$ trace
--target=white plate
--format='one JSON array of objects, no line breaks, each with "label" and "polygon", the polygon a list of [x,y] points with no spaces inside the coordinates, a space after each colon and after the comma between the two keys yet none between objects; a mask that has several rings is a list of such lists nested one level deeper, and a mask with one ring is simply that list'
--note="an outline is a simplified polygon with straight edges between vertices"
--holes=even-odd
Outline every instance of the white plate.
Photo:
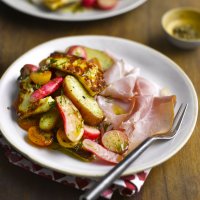
[{"label": "white plate", "polygon": [[197,120],[198,106],[197,96],[194,88],[190,80],[182,70],[173,62],[165,56],[154,50],[138,43],[119,38],[99,36],[80,36],[78,37],[69,37],[53,40],[40,45],[29,51],[22,56],[11,65],[2,77],[0,83],[0,112],[1,116],[0,125],[1,130],[6,139],[19,151],[29,158],[41,165],[63,173],[91,177],[96,177],[104,175],[113,166],[94,163],[86,163],[66,155],[58,151],[50,150],[46,148],[40,148],[30,145],[25,139],[26,132],[20,129],[13,116],[13,111],[7,107],[11,107],[11,105],[16,96],[17,85],[16,82],[20,70],[23,65],[28,63],[37,64],[55,50],[64,51],[67,46],[78,44],[112,52],[117,57],[125,60],[134,66],[141,68],[142,75],[158,84],[162,87],[168,87],[177,97],[177,104],[184,103],[188,103],[189,105],[180,132],[174,140],[161,143],[155,143],[148,149],[126,170],[124,174],[128,175],[157,165],[167,160],[183,147],[191,135]]},{"label": "white plate", "polygon": [[11,7],[17,10],[30,15],[53,20],[72,21],[87,21],[100,19],[112,17],[129,11],[139,6],[148,0],[120,0],[120,1],[116,8],[113,9],[108,11],[104,11],[92,9],[90,11],[89,9],[83,12],[72,13],[62,12],[56,11],[58,12],[51,12],[43,9],[38,6],[31,3],[27,0],[1,0],[5,3]]}]

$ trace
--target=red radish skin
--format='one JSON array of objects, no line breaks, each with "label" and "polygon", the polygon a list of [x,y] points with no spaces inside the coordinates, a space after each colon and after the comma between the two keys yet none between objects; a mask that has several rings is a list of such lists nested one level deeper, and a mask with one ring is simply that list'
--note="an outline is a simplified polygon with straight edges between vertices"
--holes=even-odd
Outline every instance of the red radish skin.
[{"label": "red radish skin", "polygon": [[114,8],[117,4],[118,2],[118,0],[97,0],[96,3],[98,8],[104,10],[110,10]]},{"label": "red radish skin", "polygon": [[56,97],[56,101],[58,109],[62,118],[64,126],[64,130],[67,137],[71,142],[77,142],[82,138],[84,131],[84,126],[82,117],[78,110],[68,98],[64,95]]},{"label": "red radish skin", "polygon": [[79,46],[72,46],[68,49],[67,54],[67,55],[80,57],[86,59],[87,59],[87,54],[84,48],[85,47]]},{"label": "red radish skin", "polygon": [[94,6],[96,2],[96,0],[82,0],[82,5],[85,7],[89,8]]},{"label": "red radish skin", "polygon": [[91,126],[85,125],[84,126],[84,131],[83,138],[85,139],[89,139],[93,140],[97,139],[100,135],[100,131],[96,128]]},{"label": "red radish skin", "polygon": [[38,70],[38,67],[34,65],[30,64],[25,64],[21,70],[20,69],[21,77],[24,78],[29,75],[32,73],[30,72],[34,72]]},{"label": "red radish skin", "polygon": [[46,84],[44,85],[40,88],[32,93],[30,100],[31,102],[35,102],[51,94],[57,90],[61,85],[63,81],[63,78],[62,77],[59,77],[55,78],[50,81]]},{"label": "red radish skin", "polygon": [[113,164],[117,164],[118,163],[122,160],[123,160],[123,156],[119,154],[117,154],[106,149],[104,147],[93,141],[88,139],[84,139],[82,145],[83,143],[83,148],[88,151],[93,153],[98,157],[103,160]]},{"label": "red radish skin", "polygon": [[127,136],[123,131],[116,130],[112,130],[103,134],[101,141],[104,147],[110,151],[117,153],[122,154],[126,151],[128,150],[129,142],[129,140]]}]

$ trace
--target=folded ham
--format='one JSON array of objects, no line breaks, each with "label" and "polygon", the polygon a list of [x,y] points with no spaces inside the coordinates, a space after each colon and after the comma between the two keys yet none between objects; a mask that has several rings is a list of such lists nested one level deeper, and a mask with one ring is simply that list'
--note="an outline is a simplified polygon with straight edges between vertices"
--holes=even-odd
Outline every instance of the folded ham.
[{"label": "folded ham", "polygon": [[106,98],[101,96],[97,96],[97,101],[100,107],[103,111],[106,118],[107,122],[111,123],[113,128],[116,129],[118,129],[122,122],[128,119],[129,117],[132,113],[134,107],[135,101],[135,99],[134,98],[128,102],[124,102],[117,99]]},{"label": "folded ham", "polygon": [[134,90],[135,94],[143,96],[145,95],[149,95],[158,96],[159,94],[159,90],[157,86],[151,82],[142,77],[138,77],[136,81]]},{"label": "folded ham", "polygon": [[151,136],[156,134],[160,134],[168,132],[171,128],[173,123],[174,115],[174,106],[176,98],[175,96],[156,97],[142,96],[137,97],[139,98],[135,98],[135,107],[133,111],[133,115],[127,120],[122,123],[120,127],[122,129],[125,131],[129,139],[129,148],[128,152],[129,152],[133,149],[134,149],[147,138]]},{"label": "folded ham", "polygon": [[127,76],[122,78],[109,85],[108,87],[101,92],[101,95],[104,96],[118,99],[122,99],[124,101],[129,99],[133,97],[134,95],[134,89],[136,78],[134,75],[129,75]]},{"label": "folded ham", "polygon": [[104,78],[108,86],[101,94],[103,96],[119,99],[121,99],[124,101],[125,101],[132,98],[134,95],[134,91],[135,83],[139,74],[139,71],[141,71],[137,68],[132,68],[131,70],[129,69],[130,67],[127,68],[123,61],[116,61],[116,63],[114,66],[104,73]]},{"label": "folded ham", "polygon": [[104,78],[105,80],[108,85],[124,77],[126,72],[125,67],[123,60],[116,60],[115,65],[114,65],[110,68],[104,73]]},{"label": "folded ham", "polygon": [[104,78],[106,82],[108,85],[115,82],[116,81],[128,75],[133,74],[136,76],[139,76],[140,72],[140,69],[138,68],[134,68],[130,65],[126,63],[126,65],[123,60],[116,60],[114,65],[110,68],[104,73]]},{"label": "folded ham", "polygon": [[128,152],[135,148],[147,138],[155,134],[160,134],[168,132],[171,129],[174,117],[174,106],[176,98],[174,95],[168,96],[161,96],[159,88],[155,84],[148,80],[144,78],[139,76],[139,68],[131,68],[130,66],[126,66],[123,61],[117,61],[115,65],[107,71],[105,72],[104,77],[108,86],[101,94],[102,96],[97,96],[98,103],[105,115],[107,121],[111,124],[114,129],[119,129],[124,131],[127,135],[129,139],[129,147]]}]

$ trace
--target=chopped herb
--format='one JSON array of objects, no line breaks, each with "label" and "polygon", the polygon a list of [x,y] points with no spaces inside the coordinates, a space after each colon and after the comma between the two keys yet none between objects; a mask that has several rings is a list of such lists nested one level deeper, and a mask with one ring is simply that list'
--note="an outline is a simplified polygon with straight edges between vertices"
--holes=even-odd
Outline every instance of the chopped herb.
[{"label": "chopped herb", "polygon": [[105,123],[103,126],[105,132],[106,132],[108,128],[111,124],[109,123]]},{"label": "chopped herb", "polygon": [[42,86],[38,84],[35,84],[34,87],[36,90],[40,88]]},{"label": "chopped herb", "polygon": [[48,71],[50,69],[50,65],[49,64],[47,65],[42,65],[37,72],[41,72]]},{"label": "chopped herb", "polygon": [[57,60],[53,58],[51,58],[50,63],[51,64],[53,64],[57,62]]},{"label": "chopped herb", "polygon": [[48,103],[51,109],[52,108],[55,106],[55,102],[48,102]]}]

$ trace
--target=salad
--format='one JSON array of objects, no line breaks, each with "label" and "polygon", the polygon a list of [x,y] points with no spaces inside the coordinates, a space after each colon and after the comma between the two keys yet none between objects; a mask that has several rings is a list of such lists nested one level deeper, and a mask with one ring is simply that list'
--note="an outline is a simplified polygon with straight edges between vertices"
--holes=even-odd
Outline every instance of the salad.
[{"label": "salad", "polygon": [[48,147],[66,152],[84,160],[100,159],[113,164],[120,162],[131,150],[135,148],[148,137],[157,134],[167,133],[171,128],[174,117],[174,107],[176,100],[176,96],[171,94],[169,90],[161,89],[152,82],[140,76],[140,68],[134,68],[122,60],[118,60],[106,52],[83,46],[76,45],[68,47],[64,52],[52,52],[48,57],[43,59],[37,66],[30,64],[22,66],[18,80],[19,89],[18,96],[14,103],[14,105],[17,115],[17,122],[21,128],[27,131],[28,141],[32,144],[42,147]]},{"label": "salad", "polygon": [[116,7],[118,3],[119,0],[31,0],[32,3],[43,6],[48,9],[52,11],[55,11],[61,8],[66,8],[64,7],[72,8],[72,10],[77,10],[83,8],[90,8],[104,10],[110,10]]}]

